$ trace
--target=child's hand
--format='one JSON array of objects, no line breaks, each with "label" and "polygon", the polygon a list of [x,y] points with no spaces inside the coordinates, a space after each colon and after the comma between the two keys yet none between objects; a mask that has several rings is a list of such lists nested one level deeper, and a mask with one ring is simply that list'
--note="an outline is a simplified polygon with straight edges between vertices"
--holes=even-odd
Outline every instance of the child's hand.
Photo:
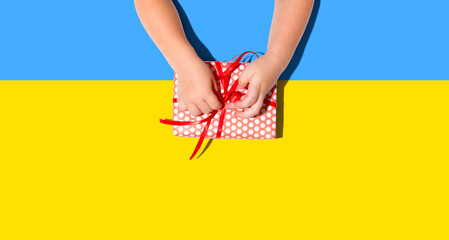
[{"label": "child's hand", "polygon": [[243,118],[247,118],[252,117],[258,114],[263,104],[263,101],[266,95],[276,83],[284,69],[283,61],[278,57],[268,53],[250,63],[241,74],[239,80],[238,89],[248,88],[247,94],[241,100],[234,103],[227,104],[225,108],[231,108],[246,109],[243,111],[236,111],[235,116]]},{"label": "child's hand", "polygon": [[222,109],[222,104],[218,99],[215,93],[217,89],[215,77],[208,66],[200,58],[184,62],[187,62],[179,69],[177,69],[178,79],[178,91],[179,109],[182,111],[188,110],[190,114],[197,116],[217,110]]}]

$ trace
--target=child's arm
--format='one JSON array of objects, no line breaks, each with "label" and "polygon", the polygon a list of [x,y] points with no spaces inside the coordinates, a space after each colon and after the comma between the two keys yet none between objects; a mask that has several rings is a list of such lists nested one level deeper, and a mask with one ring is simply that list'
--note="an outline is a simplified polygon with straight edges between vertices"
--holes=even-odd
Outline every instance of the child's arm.
[{"label": "child's arm", "polygon": [[314,0],[275,0],[275,5],[273,17],[266,54],[252,62],[242,73],[239,78],[239,88],[248,88],[248,94],[241,101],[225,106],[228,108],[248,108],[242,112],[237,112],[235,116],[242,117],[251,117],[259,113],[263,103],[264,98],[268,92],[276,83],[280,75],[285,69],[290,61],[306,27],[314,4]]},{"label": "child's arm", "polygon": [[171,0],[135,0],[136,9],[140,19],[145,29],[171,66],[178,73],[178,97],[180,105],[180,110],[188,110],[193,115],[199,115],[213,111],[213,109],[220,109],[222,105],[212,89],[216,89],[214,76],[207,65],[198,57],[195,51],[186,38],[182,26],[178,13]]}]

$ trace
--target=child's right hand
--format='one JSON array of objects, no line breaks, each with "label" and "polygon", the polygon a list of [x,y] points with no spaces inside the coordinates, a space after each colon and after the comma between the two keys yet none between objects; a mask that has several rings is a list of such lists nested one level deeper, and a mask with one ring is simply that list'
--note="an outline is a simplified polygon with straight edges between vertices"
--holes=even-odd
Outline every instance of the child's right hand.
[{"label": "child's right hand", "polygon": [[200,58],[187,61],[183,61],[187,63],[176,69],[178,76],[178,95],[179,109],[182,111],[188,110],[191,115],[197,116],[217,110],[221,109],[223,105],[219,100],[216,94],[217,90],[215,77],[208,66]]}]

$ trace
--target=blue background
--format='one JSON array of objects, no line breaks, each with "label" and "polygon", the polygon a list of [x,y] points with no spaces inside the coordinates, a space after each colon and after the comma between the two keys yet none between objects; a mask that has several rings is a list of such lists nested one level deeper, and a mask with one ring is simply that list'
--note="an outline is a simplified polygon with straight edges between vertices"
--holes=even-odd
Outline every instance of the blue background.
[{"label": "blue background", "polygon": [[[132,0],[10,0],[0,2],[0,79],[138,79],[172,79],[173,72],[140,23]],[[322,0],[316,2],[312,18],[291,64],[280,79],[364,79],[449,79],[449,1],[445,0]],[[266,47],[274,4],[274,0],[253,0],[203,1],[180,0],[178,6],[188,37],[204,60],[227,60],[246,50],[266,51]],[[229,34],[221,35],[222,30]],[[214,27],[217,22],[221,28]]]}]

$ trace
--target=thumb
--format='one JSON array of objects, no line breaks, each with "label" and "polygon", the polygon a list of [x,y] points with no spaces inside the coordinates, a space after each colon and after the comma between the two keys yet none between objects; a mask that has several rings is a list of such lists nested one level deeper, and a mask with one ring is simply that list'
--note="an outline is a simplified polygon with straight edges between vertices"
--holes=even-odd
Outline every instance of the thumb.
[{"label": "thumb", "polygon": [[251,74],[247,71],[243,71],[239,77],[238,81],[238,85],[237,87],[238,89],[242,89],[246,88],[253,74]]}]

